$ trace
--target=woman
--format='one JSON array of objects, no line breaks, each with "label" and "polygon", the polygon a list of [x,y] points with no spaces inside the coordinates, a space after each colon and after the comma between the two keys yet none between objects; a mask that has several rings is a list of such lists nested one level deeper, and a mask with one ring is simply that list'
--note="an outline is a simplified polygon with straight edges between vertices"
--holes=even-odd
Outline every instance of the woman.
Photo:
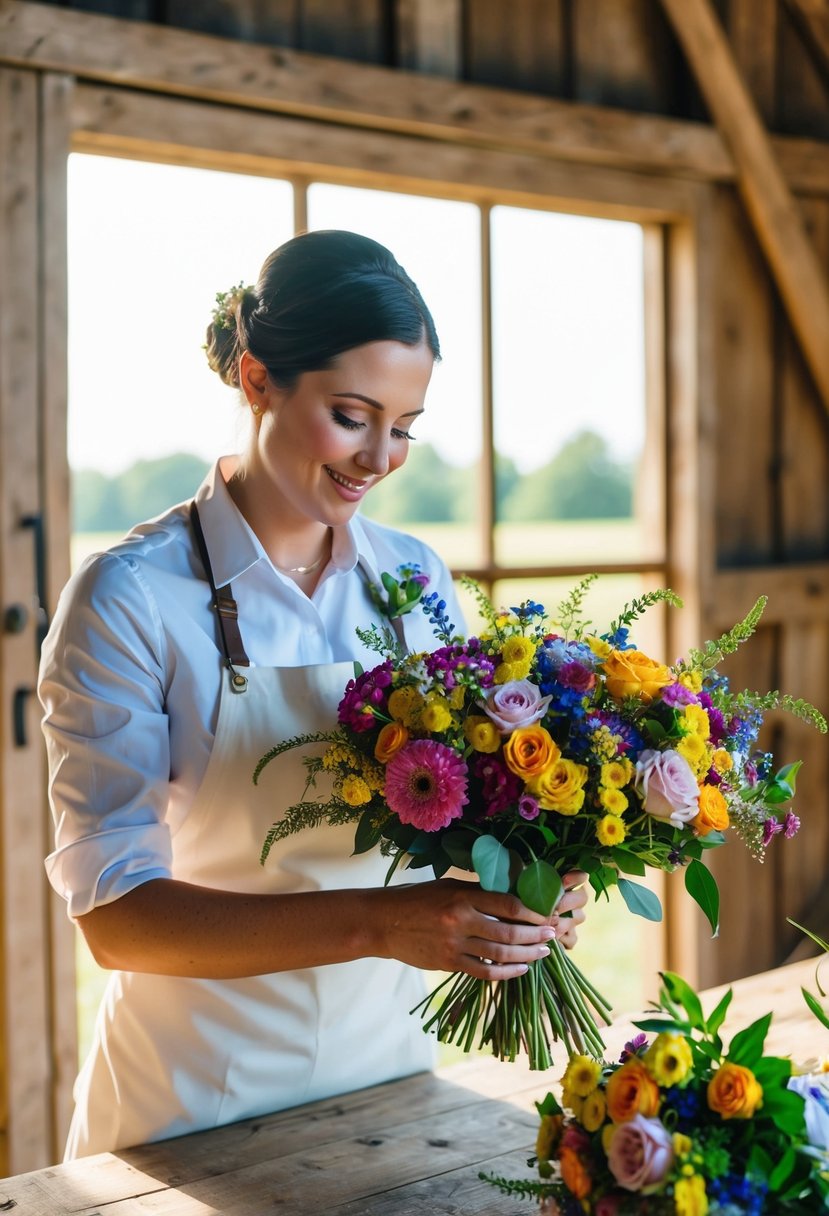
[{"label": "woman", "polygon": [[[267,827],[303,790],[301,755],[286,754],[257,789],[250,782],[255,762],[278,739],[330,726],[355,658],[371,664],[354,631],[377,617],[366,585],[402,562],[419,562],[434,589],[454,604],[449,572],[431,549],[356,514],[366,492],[403,464],[439,349],[433,321],[414,283],[380,244],[347,232],[314,232],[289,241],[266,260],[257,286],[223,296],[208,332],[208,360],[224,381],[238,388],[252,424],[242,457],[219,460],[195,496],[86,562],[66,588],[43,652],[41,688],[57,840],[46,869],[100,964],[113,971],[99,1014],[94,1045],[78,1080],[67,1158],[182,1134],[401,1076],[431,1066],[429,1041],[409,1012],[422,993],[418,969],[462,970],[491,980],[516,976],[546,952],[556,928],[513,898],[450,879],[382,886],[387,862],[374,855],[352,858],[349,829],[319,828],[286,840],[262,868],[257,860]],[[560,939],[571,944],[586,896],[576,889],[563,897]],[[413,613],[404,630],[409,647],[434,645],[426,617]]]}]

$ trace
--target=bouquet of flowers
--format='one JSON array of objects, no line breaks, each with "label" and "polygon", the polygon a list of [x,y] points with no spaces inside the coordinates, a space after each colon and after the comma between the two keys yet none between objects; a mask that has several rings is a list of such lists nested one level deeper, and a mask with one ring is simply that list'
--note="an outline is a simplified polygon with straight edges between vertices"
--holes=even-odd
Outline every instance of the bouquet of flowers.
[{"label": "bouquet of flowers", "polygon": [[[527,907],[548,916],[562,891],[561,875],[571,870],[586,871],[597,898],[616,886],[632,913],[660,920],[660,901],[636,879],[650,867],[666,871],[683,868],[686,886],[717,931],[719,898],[716,883],[701,859],[731,825],[759,858],[778,832],[791,837],[800,824],[794,812],[779,813],[794,793],[799,761],[774,771],[771,755],[755,748],[764,711],[783,707],[825,731],[827,723],[812,705],[781,694],[733,693],[716,665],[754,631],[765,600],[727,634],[669,667],[636,649],[629,627],[651,604],[680,602],[670,590],[647,591],[602,631],[589,630],[581,605],[595,574],[585,577],[559,606],[554,625],[542,605],[530,601],[498,612],[470,579],[465,583],[476,598],[486,626],[477,637],[459,638],[437,594],[424,595],[425,577],[409,565],[374,589],[375,600],[390,618],[420,606],[428,614],[439,644],[431,653],[406,653],[388,627],[356,631],[383,660],[369,671],[359,670],[345,688],[335,729],[282,742],[262,758],[253,777],[285,749],[312,744],[327,745],[305,759],[309,781],[303,799],[274,824],[263,846],[262,861],[279,839],[318,823],[355,823],[355,853],[378,847],[390,858],[389,876],[405,858],[409,867],[431,867],[438,878],[453,866],[476,874],[484,889],[516,893]],[[568,1051],[603,1055],[598,1022],[608,1019],[609,1005],[553,939],[550,953],[518,978],[493,984],[459,972],[450,976],[418,1008],[439,1039],[472,1050],[477,1035],[500,1059],[513,1059],[523,1047],[533,1069],[550,1067],[550,1041],[562,1039]],[[326,794],[309,793],[323,776],[330,778]]]},{"label": "bouquet of flowers", "polygon": [[644,1032],[627,1044],[618,1063],[606,1064],[581,1055],[571,1058],[563,1078],[561,1104],[552,1093],[536,1106],[541,1117],[535,1155],[527,1162],[539,1171],[536,1179],[524,1181],[479,1175],[508,1194],[539,1198],[546,1216],[706,1216],[744,1216],[829,1211],[829,1060],[812,1072],[794,1076],[791,1061],[762,1054],[772,1015],[766,1015],[733,1037],[726,1052],[720,1034],[732,994],[730,989],[707,1018],[696,993],[677,975],[665,972],[655,1015],[634,1025],[657,1036],[650,1043]]}]

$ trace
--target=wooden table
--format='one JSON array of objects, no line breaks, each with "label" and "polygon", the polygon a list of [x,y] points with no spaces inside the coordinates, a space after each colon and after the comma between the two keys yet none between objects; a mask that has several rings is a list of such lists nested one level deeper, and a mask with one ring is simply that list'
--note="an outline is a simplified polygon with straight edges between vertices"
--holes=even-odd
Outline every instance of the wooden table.
[{"label": "wooden table", "polygon": [[[477,1178],[481,1168],[516,1177],[527,1176],[526,1159],[534,1143],[537,1121],[533,1106],[562,1074],[564,1059],[548,1073],[530,1073],[523,1064],[506,1065],[483,1057],[470,1062],[214,1130],[112,1154],[106,1153],[0,1181],[0,1211],[13,1211],[16,1216],[180,1216],[250,1216],[334,1213],[338,1216],[471,1216],[478,1213],[528,1216],[534,1209],[523,1202],[506,1198]],[[776,1015],[766,1049],[800,1061],[829,1052],[829,1034],[807,1010],[800,991],[801,984],[814,991],[815,960],[810,960],[738,982],[725,1030],[732,1033],[772,1009]],[[632,1029],[622,1018],[605,1032],[609,1058],[615,1058]],[[710,1010],[724,988],[703,994],[704,1006]]]}]

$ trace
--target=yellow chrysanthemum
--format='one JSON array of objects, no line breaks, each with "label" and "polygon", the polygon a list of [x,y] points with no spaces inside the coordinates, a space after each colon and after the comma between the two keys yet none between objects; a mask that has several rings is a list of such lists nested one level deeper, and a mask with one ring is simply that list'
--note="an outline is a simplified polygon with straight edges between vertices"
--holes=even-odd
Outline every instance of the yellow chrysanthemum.
[{"label": "yellow chrysanthemum", "polygon": [[616,814],[607,814],[596,824],[596,833],[599,843],[604,846],[610,846],[620,844],[626,837],[626,828],[624,822]]},{"label": "yellow chrysanthemum", "polygon": [[576,1119],[579,1120],[583,1110],[584,1098],[577,1094],[571,1089],[564,1087],[562,1091],[562,1106],[571,1111]]},{"label": "yellow chrysanthemum", "polygon": [[552,1157],[561,1139],[563,1128],[563,1118],[561,1114],[543,1116],[540,1124],[536,1142],[536,1154],[540,1161],[547,1161]]},{"label": "yellow chrysanthemum", "polygon": [[592,1133],[598,1130],[605,1121],[607,1110],[606,1101],[601,1090],[597,1088],[584,1099],[581,1115],[581,1124],[587,1132]]},{"label": "yellow chrysanthemum", "polygon": [[348,805],[354,807],[363,805],[371,801],[371,791],[366,781],[361,777],[352,773],[343,780],[340,792],[343,799]]},{"label": "yellow chrysanthemum", "polygon": [[420,720],[424,729],[430,732],[441,732],[448,729],[453,720],[451,712],[446,702],[440,696],[428,701],[421,711]]},{"label": "yellow chrysanthemum", "polygon": [[676,751],[685,758],[690,766],[697,775],[704,773],[710,766],[710,750],[706,745],[705,741],[699,734],[689,734],[680,739],[676,746]]},{"label": "yellow chrysanthemum", "polygon": [[590,736],[590,747],[593,754],[598,760],[609,762],[613,760],[617,753],[618,747],[617,737],[612,734],[608,727],[603,725],[595,729]]},{"label": "yellow chrysanthemum", "polygon": [[601,1135],[602,1150],[608,1157],[612,1139],[616,1129],[616,1124],[609,1122],[602,1128]]},{"label": "yellow chrysanthemum", "polygon": [[612,647],[609,643],[594,635],[587,635],[584,640],[596,656],[601,659],[606,659],[611,652]]},{"label": "yellow chrysanthemum", "polygon": [[601,788],[599,791],[599,802],[612,816],[621,816],[627,808],[629,804],[627,796],[618,788]]},{"label": "yellow chrysanthemum", "polygon": [[696,694],[700,692],[702,688],[702,675],[696,671],[686,671],[681,674],[678,681],[692,692]]},{"label": "yellow chrysanthemum", "polygon": [[389,697],[388,710],[391,717],[399,721],[406,722],[412,712],[421,708],[423,704],[423,698],[416,688],[410,685],[406,685],[394,690]]},{"label": "yellow chrysanthemum", "polygon": [[676,1156],[681,1157],[687,1156],[691,1151],[693,1147],[693,1142],[690,1137],[682,1133],[674,1132],[672,1138],[673,1146]]},{"label": "yellow chrysanthemum", "polygon": [[680,721],[683,729],[689,733],[699,735],[704,741],[710,737],[710,723],[708,713],[702,706],[691,704],[683,710]]},{"label": "yellow chrysanthemum", "polygon": [[475,751],[483,753],[493,753],[499,750],[501,743],[500,734],[490,719],[482,715],[469,715],[464,724],[464,736]]},{"label": "yellow chrysanthemum", "polygon": [[507,662],[500,662],[495,669],[493,677],[495,684],[503,684],[524,679],[528,676],[530,668],[530,660],[525,661]]},{"label": "yellow chrysanthemum", "polygon": [[601,1063],[585,1055],[575,1055],[570,1059],[561,1083],[565,1089],[584,1099],[597,1088],[601,1075]]},{"label": "yellow chrysanthemum", "polygon": [[712,761],[713,766],[718,773],[724,773],[733,769],[733,759],[730,753],[724,748],[718,748],[713,752]]},{"label": "yellow chrysanthemum", "polygon": [[656,1038],[643,1057],[646,1066],[656,1082],[662,1087],[670,1087],[681,1083],[691,1070],[693,1061],[690,1047],[687,1039],[680,1035],[669,1033],[661,1033]]},{"label": "yellow chrysanthemum", "polygon": [[458,684],[451,692],[449,696],[449,701],[450,707],[454,710],[458,710],[462,708],[464,704],[466,690],[462,684]]},{"label": "yellow chrysanthemum", "polygon": [[505,642],[502,651],[502,660],[507,663],[530,663],[535,653],[537,643],[533,639],[520,635],[514,635]]},{"label": "yellow chrysanthemum", "polygon": [[674,1199],[676,1216],[707,1216],[709,1205],[705,1187],[705,1182],[702,1176],[695,1174],[681,1178],[674,1184]]},{"label": "yellow chrysanthemum", "polygon": [[620,789],[630,782],[634,769],[630,760],[625,757],[601,764],[600,784],[609,789]]}]

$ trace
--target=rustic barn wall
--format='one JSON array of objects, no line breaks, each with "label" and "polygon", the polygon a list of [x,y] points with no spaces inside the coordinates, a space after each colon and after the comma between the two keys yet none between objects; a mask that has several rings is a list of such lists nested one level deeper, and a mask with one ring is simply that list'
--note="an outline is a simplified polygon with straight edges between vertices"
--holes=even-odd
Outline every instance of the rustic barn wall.
[{"label": "rustic barn wall", "polygon": [[[741,196],[727,149],[714,133],[707,107],[660,0],[204,0],[62,0],[50,7],[232,38],[234,61],[225,77],[211,64],[209,78],[188,90],[181,85],[188,71],[197,80],[196,60],[164,61],[148,84],[147,48],[138,79],[129,78],[135,43],[123,35],[123,60],[108,46],[112,71],[81,71],[73,105],[90,129],[128,139],[155,106],[171,159],[177,155],[175,122],[193,123],[180,139],[198,149],[246,124],[250,171],[261,171],[273,139],[268,123],[280,123],[286,149],[307,141],[308,155],[323,159],[334,146],[333,128],[350,128],[349,142],[335,145],[355,168],[416,177],[445,170],[483,194],[502,170],[523,180],[528,195],[545,192],[564,201],[583,182],[610,206],[617,180],[606,166],[623,166],[626,197],[682,212],[693,195],[701,227],[696,236],[678,227],[666,237],[666,261],[703,266],[696,299],[687,298],[692,271],[666,285],[666,327],[669,332],[693,311],[702,333],[697,404],[668,426],[677,474],[702,490],[700,500],[685,500],[688,519],[672,519],[673,569],[680,578],[701,572],[697,616],[708,635],[728,626],[764,591],[771,599],[764,626],[727,667],[736,686],[783,689],[829,710],[829,418]],[[769,724],[768,740],[785,758],[804,757],[798,792],[805,829],[795,841],[776,841],[762,870],[735,846],[717,860],[723,897],[723,930],[716,944],[703,938],[694,958],[704,983],[728,979],[781,962],[800,940],[786,914],[829,934],[829,753],[825,738],[787,718]],[[769,131],[788,138],[773,147],[800,207],[813,250],[829,280],[829,32],[799,0],[717,0],[715,6],[744,80]],[[311,77],[272,56],[274,102],[265,101],[239,68],[240,43],[335,57],[320,95],[330,108],[313,144],[297,118],[314,99],[301,91]],[[42,349],[54,352],[38,374],[41,394],[51,403],[41,505],[54,514],[66,497],[60,458],[59,298]],[[447,91],[419,99],[409,76],[397,78],[403,100],[394,103],[394,77],[375,73],[363,95],[337,79],[336,62],[413,70],[447,82]],[[60,151],[48,145],[60,119],[50,120],[49,89],[59,89],[54,75],[30,115],[47,162],[58,164]],[[408,136],[428,120],[436,141],[428,165],[406,165]],[[516,108],[476,95],[471,104],[450,81],[508,89]],[[30,76],[61,72],[72,89],[72,65],[52,47],[55,58],[40,63],[33,49]],[[11,786],[0,806],[0,859],[15,838]],[[0,957],[12,958],[10,912],[0,902]],[[0,1051],[0,1174],[3,1166],[4,1095],[20,1091],[3,1084]],[[13,562],[12,543],[0,536],[0,569]],[[558,99],[573,108],[545,109],[533,99]],[[294,111],[280,101],[294,86],[299,102]],[[14,232],[6,211],[5,248],[14,248]],[[9,329],[10,303],[0,317],[0,336]],[[72,1031],[63,1028],[61,1052],[65,1058]],[[164,93],[186,97],[165,110]],[[5,639],[1,656],[7,663],[14,640]],[[517,153],[531,150],[535,160],[518,163]],[[0,349],[0,374],[12,365]],[[54,955],[55,992],[62,982]],[[8,286],[0,302],[18,298]],[[485,164],[480,148],[495,150]],[[8,736],[7,707],[0,712]]]}]

